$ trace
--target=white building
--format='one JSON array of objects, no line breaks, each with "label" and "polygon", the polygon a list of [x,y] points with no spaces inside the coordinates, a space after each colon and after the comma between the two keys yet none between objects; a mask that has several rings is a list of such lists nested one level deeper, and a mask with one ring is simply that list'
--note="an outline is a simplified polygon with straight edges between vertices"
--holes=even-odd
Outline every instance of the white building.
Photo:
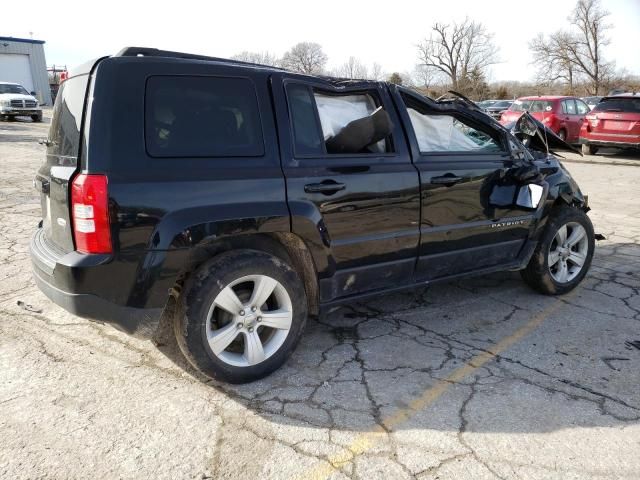
[{"label": "white building", "polygon": [[27,91],[34,92],[40,103],[44,105],[51,105],[52,102],[44,51],[44,41],[38,40],[9,37],[0,37],[0,81],[18,83],[24,86]]}]

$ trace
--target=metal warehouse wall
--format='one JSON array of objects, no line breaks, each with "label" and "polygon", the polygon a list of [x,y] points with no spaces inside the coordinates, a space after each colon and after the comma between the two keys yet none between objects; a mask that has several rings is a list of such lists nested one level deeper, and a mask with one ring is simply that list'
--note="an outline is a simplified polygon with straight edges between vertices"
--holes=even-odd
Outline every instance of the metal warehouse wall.
[{"label": "metal warehouse wall", "polygon": [[0,37],[0,53],[15,54],[25,54],[29,56],[29,60],[35,91],[38,98],[41,104],[51,105],[52,103],[50,88],[48,78],[47,69],[44,51],[44,41],[40,40],[20,39],[8,37]]}]

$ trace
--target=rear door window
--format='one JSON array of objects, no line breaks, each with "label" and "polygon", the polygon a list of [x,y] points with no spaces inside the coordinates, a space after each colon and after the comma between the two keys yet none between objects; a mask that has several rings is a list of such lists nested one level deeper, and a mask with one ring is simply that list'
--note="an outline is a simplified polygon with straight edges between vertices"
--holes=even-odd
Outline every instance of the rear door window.
[{"label": "rear door window", "polygon": [[296,155],[308,155],[381,154],[394,152],[391,134],[393,126],[389,117],[376,99],[375,92],[336,93],[297,84],[291,84],[286,88],[294,137],[294,142]]},{"label": "rear door window", "polygon": [[247,157],[264,155],[264,146],[255,85],[248,78],[237,78],[194,76],[152,76],[147,81],[145,99],[145,137],[147,152],[153,157],[231,157],[238,156]]},{"label": "rear door window", "polygon": [[576,113],[576,108],[575,103],[573,99],[567,99],[569,100],[564,100],[562,101],[562,105],[563,113],[571,115],[575,115]]}]

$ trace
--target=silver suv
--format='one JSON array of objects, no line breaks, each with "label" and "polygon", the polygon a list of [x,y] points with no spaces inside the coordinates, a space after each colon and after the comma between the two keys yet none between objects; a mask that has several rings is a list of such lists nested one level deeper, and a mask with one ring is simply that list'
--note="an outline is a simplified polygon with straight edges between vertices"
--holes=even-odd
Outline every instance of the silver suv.
[{"label": "silver suv", "polygon": [[4,82],[0,82],[0,120],[13,119],[18,116],[29,116],[35,122],[42,122],[42,111],[35,96],[35,92],[30,93],[20,84]]}]

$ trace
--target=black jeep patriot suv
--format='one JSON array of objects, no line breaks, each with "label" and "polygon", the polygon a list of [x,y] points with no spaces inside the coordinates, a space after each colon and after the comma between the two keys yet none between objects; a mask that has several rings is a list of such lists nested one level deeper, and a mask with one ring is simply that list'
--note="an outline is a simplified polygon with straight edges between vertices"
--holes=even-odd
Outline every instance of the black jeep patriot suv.
[{"label": "black jeep patriot suv", "polygon": [[43,218],[29,245],[36,282],[46,295],[73,314],[113,324],[132,334],[151,335],[171,301],[175,334],[182,351],[194,367],[210,377],[230,382],[247,382],[265,376],[283,364],[298,343],[308,315],[315,315],[338,303],[443,280],[501,270],[521,270],[525,282],[545,294],[561,294],[574,288],[585,276],[593,256],[594,236],[585,196],[548,148],[573,149],[525,113],[512,129],[504,128],[460,95],[437,101],[401,87],[381,82],[343,80],[302,75],[275,68],[222,59],[142,48],[126,48],[117,54],[79,66],[62,85],[55,104],[45,160],[34,181],[41,194]]}]

